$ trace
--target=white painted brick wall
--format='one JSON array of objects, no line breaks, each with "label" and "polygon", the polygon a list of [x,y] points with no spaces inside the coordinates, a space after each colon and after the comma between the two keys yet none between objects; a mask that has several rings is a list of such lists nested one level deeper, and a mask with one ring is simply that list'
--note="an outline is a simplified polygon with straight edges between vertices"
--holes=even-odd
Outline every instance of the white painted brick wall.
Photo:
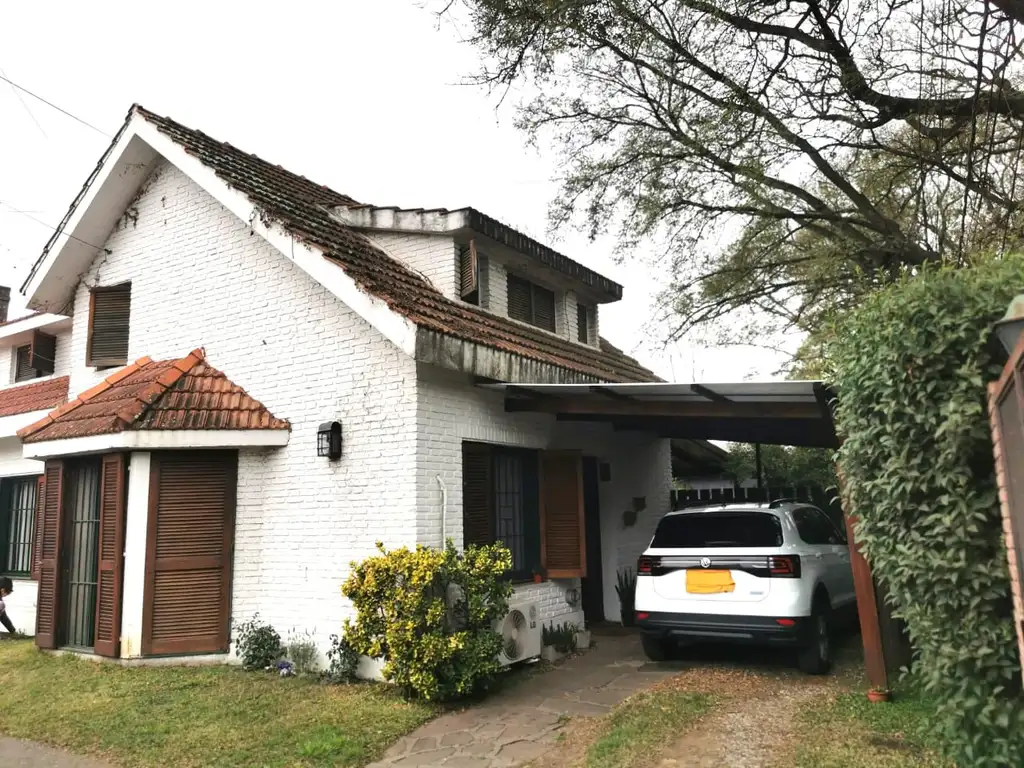
[{"label": "white painted brick wall", "polygon": [[[655,525],[669,508],[671,469],[669,442],[643,433],[615,433],[607,425],[558,422],[549,416],[505,412],[501,394],[474,387],[464,375],[420,364],[417,413],[417,541],[433,547],[441,544],[441,496],[436,477],[440,475],[448,490],[446,533],[459,547],[462,543],[462,493],[461,450],[464,439],[536,449],[579,449],[611,464],[612,481],[600,485],[603,582],[606,619],[619,620],[618,600],[614,589],[616,572],[620,567],[632,566],[649,541]],[[539,600],[542,622],[583,621],[580,606],[573,608],[566,601],[566,589],[580,589],[579,579],[525,585],[517,588],[517,598]],[[646,496],[647,509],[639,515],[636,525],[626,529],[622,523],[622,514],[638,496]]]},{"label": "white painted brick wall", "polygon": [[452,299],[460,299],[460,273],[459,254],[452,236],[397,233],[373,233],[368,235],[371,240],[387,253],[423,275],[444,295]]},{"label": "white painted brick wall", "polygon": [[[240,453],[233,601],[234,619],[243,621],[257,611],[286,637],[293,630],[314,632],[322,648],[330,634],[339,631],[347,609],[339,590],[352,561],[372,553],[377,538],[395,545],[416,540],[414,441],[416,377],[412,360],[259,237],[172,166],[163,165],[137,203],[138,223],[115,229],[105,245],[112,253],[98,256],[77,292],[70,349],[75,363],[71,370],[71,396],[99,380],[104,374],[84,366],[90,286],[132,281],[132,305],[129,358],[171,359],[204,345],[209,361],[292,426],[291,442],[283,449],[249,450]],[[316,456],[316,427],[331,418],[343,424],[344,455],[336,464]]]}]

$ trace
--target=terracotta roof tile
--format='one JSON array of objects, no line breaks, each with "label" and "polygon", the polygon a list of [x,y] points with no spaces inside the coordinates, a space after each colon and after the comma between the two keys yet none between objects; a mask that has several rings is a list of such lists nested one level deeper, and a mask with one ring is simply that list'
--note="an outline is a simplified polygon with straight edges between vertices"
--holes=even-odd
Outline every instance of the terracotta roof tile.
[{"label": "terracotta roof tile", "polygon": [[[114,433],[129,430],[226,429],[290,429],[289,423],[272,415],[264,406],[227,378],[223,373],[207,364],[203,350],[197,350],[182,359],[158,361],[145,357],[117,371],[70,402],[58,408],[39,421],[19,431],[18,436],[27,443]],[[65,378],[65,398],[68,385]]]},{"label": "terracotta roof tile", "polygon": [[659,380],[656,375],[625,354],[604,345],[598,351],[445,297],[420,275],[386,254],[366,237],[337,220],[331,209],[361,205],[355,200],[171,120],[137,106],[132,110],[156,126],[159,130],[216,173],[223,182],[244,193],[263,215],[285,227],[293,236],[321,250],[334,263],[341,267],[363,290],[384,300],[391,308],[424,329],[532,359],[597,379],[618,382]]},{"label": "terracotta roof tile", "polygon": [[64,376],[16,386],[0,390],[0,417],[8,416],[51,408],[64,403],[67,399],[69,383],[69,377]]}]

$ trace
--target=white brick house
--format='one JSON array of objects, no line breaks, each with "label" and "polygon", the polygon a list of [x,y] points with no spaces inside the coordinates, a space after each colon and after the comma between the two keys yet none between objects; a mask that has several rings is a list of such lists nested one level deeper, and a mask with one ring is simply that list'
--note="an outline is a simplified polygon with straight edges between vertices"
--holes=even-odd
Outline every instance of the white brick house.
[{"label": "white brick house", "polygon": [[[654,381],[657,377],[599,337],[599,306],[620,299],[622,287],[472,209],[421,211],[370,207],[135,106],[22,288],[35,315],[0,326],[0,354],[10,354],[10,387],[0,389],[1,542],[17,586],[7,605],[20,630],[36,630],[37,644],[121,657],[227,653],[230,623],[259,613],[283,634],[309,632],[323,649],[350,609],[339,592],[351,561],[371,554],[378,539],[390,546],[501,539],[516,556],[517,598],[538,600],[544,621],[619,620],[616,572],[633,564],[668,505],[672,479],[669,441],[653,433],[506,410],[504,395],[483,385]],[[342,452],[335,461],[318,455],[318,426],[334,420],[342,426]]]}]

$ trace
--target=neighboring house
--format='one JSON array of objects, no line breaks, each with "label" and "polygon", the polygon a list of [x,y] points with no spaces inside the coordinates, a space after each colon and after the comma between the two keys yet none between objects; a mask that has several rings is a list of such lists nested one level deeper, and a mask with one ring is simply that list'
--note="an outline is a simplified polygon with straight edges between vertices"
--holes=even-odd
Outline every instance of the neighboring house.
[{"label": "neighboring house", "polygon": [[[535,600],[544,621],[618,620],[615,573],[635,562],[668,504],[672,479],[669,441],[650,434],[505,410],[502,393],[477,386],[482,383],[645,382],[657,377],[599,336],[601,306],[621,299],[622,287],[475,210],[405,210],[371,207],[135,106],[21,288],[37,315],[0,326],[0,345],[10,346],[12,387],[0,390],[6,569],[20,578],[9,606],[23,626],[34,606],[37,645],[128,658],[229,652],[231,623],[259,614],[284,634],[310,632],[322,650],[351,610],[339,590],[352,561],[373,554],[375,542],[401,546],[505,542],[513,552],[517,600]],[[335,421],[338,458],[317,455],[333,439],[319,427]],[[541,566],[546,580],[532,584],[531,574]],[[35,536],[25,533],[36,506]]]}]

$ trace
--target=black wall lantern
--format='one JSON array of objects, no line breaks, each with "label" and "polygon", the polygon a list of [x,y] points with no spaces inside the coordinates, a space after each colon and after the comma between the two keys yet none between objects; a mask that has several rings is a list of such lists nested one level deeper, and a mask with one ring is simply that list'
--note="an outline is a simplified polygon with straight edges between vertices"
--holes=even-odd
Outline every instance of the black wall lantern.
[{"label": "black wall lantern", "polygon": [[331,460],[336,460],[340,458],[342,454],[342,433],[340,421],[330,421],[321,424],[318,429],[317,455],[321,457],[326,457]]}]

